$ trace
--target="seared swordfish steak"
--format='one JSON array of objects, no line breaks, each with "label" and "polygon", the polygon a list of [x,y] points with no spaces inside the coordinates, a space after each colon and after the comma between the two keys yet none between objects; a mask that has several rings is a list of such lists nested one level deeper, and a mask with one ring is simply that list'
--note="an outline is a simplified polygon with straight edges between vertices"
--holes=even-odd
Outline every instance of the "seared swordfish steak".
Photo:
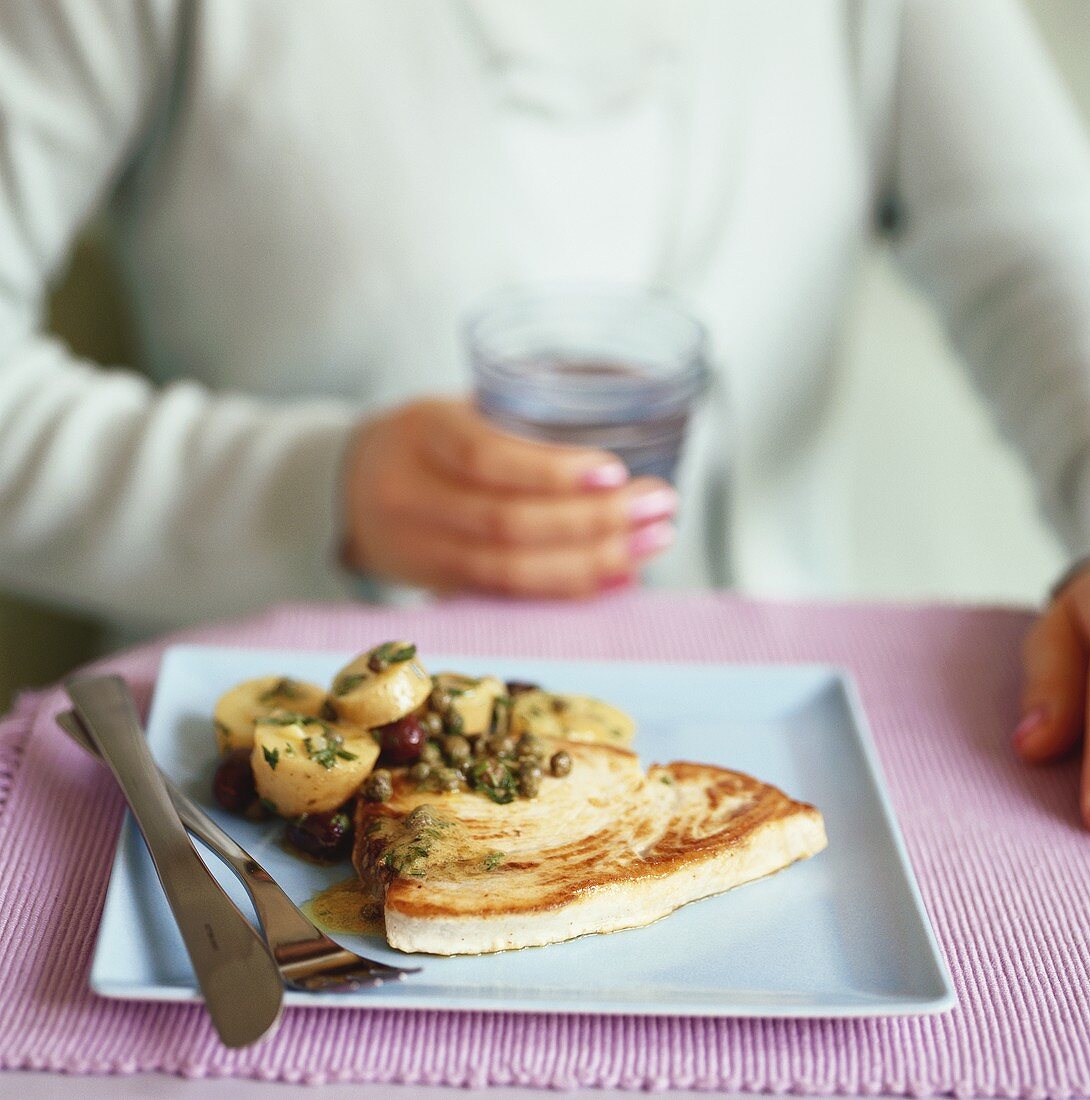
[{"label": "seared swordfish steak", "polygon": [[635,753],[610,745],[566,741],[553,743],[570,754],[574,767],[565,779],[543,778],[538,797],[497,804],[478,792],[437,793],[421,789],[404,774],[395,775],[393,797],[384,803],[358,801],[353,862],[359,875],[383,907],[388,944],[403,951],[450,955],[485,953],[534,946],[649,924],[683,905],[773,873],[826,847],[824,822],[818,810],[744,774],[705,764],[677,762],[643,771]]}]

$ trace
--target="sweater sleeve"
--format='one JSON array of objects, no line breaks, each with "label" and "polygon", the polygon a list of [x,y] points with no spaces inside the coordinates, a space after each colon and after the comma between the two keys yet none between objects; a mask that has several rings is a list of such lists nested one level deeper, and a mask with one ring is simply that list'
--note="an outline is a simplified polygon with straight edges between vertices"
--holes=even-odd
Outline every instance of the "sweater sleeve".
[{"label": "sweater sleeve", "polygon": [[85,218],[115,187],[172,72],[178,5],[172,0],[9,0],[0,15],[0,583],[13,590],[145,625],[166,625],[231,613],[280,599],[334,597],[346,589],[336,558],[339,472],[355,416],[349,407],[336,402],[266,403],[239,395],[215,394],[187,381],[157,389],[134,372],[81,361],[40,329],[46,290]]},{"label": "sweater sleeve", "polygon": [[1038,487],[1043,511],[1074,555],[1090,552],[1090,152],[1081,126],[1023,8],[1014,0],[905,0],[891,155],[893,208],[900,212],[895,249],[903,266],[936,304],[977,388],[991,405],[1002,433],[1025,457]]}]

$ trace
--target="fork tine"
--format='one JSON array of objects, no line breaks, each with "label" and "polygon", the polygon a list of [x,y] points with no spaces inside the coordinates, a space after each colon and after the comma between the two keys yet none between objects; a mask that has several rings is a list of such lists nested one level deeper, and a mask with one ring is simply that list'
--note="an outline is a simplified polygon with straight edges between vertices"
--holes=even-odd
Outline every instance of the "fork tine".
[{"label": "fork tine", "polygon": [[336,967],[325,967],[320,965],[323,960],[316,960],[319,965],[294,974],[284,974],[286,982],[293,989],[315,992],[320,991],[348,991],[363,988],[374,988],[390,982],[403,980],[408,972],[394,967],[379,969],[355,966],[349,963]]},{"label": "fork tine", "polygon": [[419,973],[419,968],[402,968],[362,957],[342,948],[334,952],[317,952],[307,957],[291,960],[279,959],[281,971],[287,981],[305,982],[315,978],[353,975],[384,980],[401,979],[409,973]]},{"label": "fork tine", "polygon": [[400,980],[400,976],[393,978],[375,975],[365,976],[351,975],[323,975],[319,974],[300,981],[290,980],[286,982],[288,988],[303,992],[350,992],[362,989],[377,988],[392,980]]}]

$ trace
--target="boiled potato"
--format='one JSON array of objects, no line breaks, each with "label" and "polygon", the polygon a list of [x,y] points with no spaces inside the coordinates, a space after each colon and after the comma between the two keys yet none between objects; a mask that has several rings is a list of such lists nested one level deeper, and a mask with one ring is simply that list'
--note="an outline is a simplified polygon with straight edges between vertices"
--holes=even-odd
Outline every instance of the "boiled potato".
[{"label": "boiled potato", "polygon": [[475,678],[455,673],[439,673],[433,678],[437,693],[446,693],[450,698],[450,709],[461,721],[461,733],[469,736],[489,732],[491,725],[495,700],[507,695],[505,683],[494,677]]},{"label": "boiled potato", "polygon": [[333,682],[331,701],[339,719],[356,726],[368,729],[384,725],[403,717],[420,706],[428,697],[432,689],[431,679],[421,664],[415,659],[416,647],[407,642],[387,642],[358,657],[337,673]]},{"label": "boiled potato", "polygon": [[549,693],[538,689],[517,694],[512,701],[510,731],[515,736],[527,733],[546,738],[558,738],[584,742],[603,743],[626,747],[632,743],[635,732],[635,723],[628,715],[607,703],[589,696]]},{"label": "boiled potato", "polygon": [[326,693],[317,685],[280,676],[266,676],[238,684],[219,699],[214,711],[214,724],[219,750],[222,755],[237,749],[251,749],[254,739],[254,723],[256,718],[279,709],[287,709],[300,714],[318,716],[326,699]]},{"label": "boiled potato", "polygon": [[282,816],[293,818],[302,814],[332,811],[353,796],[372,770],[379,753],[379,746],[369,733],[359,738],[358,731],[342,729],[314,717],[286,712],[257,718],[251,762],[258,794]]}]

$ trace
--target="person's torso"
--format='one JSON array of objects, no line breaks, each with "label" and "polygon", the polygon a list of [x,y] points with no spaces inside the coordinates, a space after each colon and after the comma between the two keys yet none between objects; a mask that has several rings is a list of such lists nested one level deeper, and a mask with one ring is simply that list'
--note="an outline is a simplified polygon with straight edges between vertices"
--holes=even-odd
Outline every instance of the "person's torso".
[{"label": "person's torso", "polygon": [[722,556],[723,479],[713,471],[729,453],[736,504],[759,507],[780,478],[790,480],[820,421],[839,309],[867,226],[869,195],[844,4],[835,0],[690,0],[611,0],[593,5],[555,0],[330,0],[298,6],[263,0],[206,0],[193,5],[180,46],[174,100],[159,122],[119,209],[121,247],[148,364],[160,381],[183,376],[276,398],[332,393],[372,409],[422,393],[468,388],[459,320],[482,297],[508,284],[541,281],[609,281],[666,287],[709,325],[720,383],[730,398],[708,410],[686,472],[690,512],[677,572],[692,581],[708,579],[705,551]]}]

